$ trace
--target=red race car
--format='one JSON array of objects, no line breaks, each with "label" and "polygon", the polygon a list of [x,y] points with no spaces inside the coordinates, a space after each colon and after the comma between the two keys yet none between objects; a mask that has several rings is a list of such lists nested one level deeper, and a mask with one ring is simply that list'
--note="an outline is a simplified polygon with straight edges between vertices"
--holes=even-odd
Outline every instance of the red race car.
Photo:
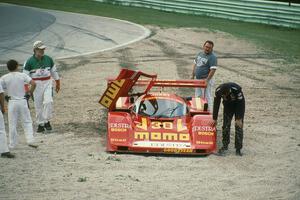
[{"label": "red race car", "polygon": [[[157,80],[157,75],[152,75],[146,74],[140,71],[135,71],[126,69],[122,69],[117,78],[108,80],[108,86],[99,103],[108,109],[107,136],[107,145],[106,147],[108,152],[125,152],[148,153],[181,154],[210,154],[216,152],[216,128],[213,123],[211,114],[207,109],[207,102],[205,98],[195,97],[181,97],[173,93],[162,92],[163,89],[170,87],[187,87],[192,89],[198,87],[205,89],[206,87],[205,81],[199,80]],[[156,88],[157,91],[152,91]]]}]

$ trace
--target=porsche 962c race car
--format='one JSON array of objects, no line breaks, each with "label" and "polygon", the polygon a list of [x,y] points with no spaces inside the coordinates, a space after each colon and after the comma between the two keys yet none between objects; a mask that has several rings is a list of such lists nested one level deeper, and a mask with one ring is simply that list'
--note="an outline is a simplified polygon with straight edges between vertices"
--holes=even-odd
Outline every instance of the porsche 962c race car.
[{"label": "porsche 962c race car", "polygon": [[99,103],[108,109],[107,134],[107,143],[106,148],[108,152],[124,152],[147,153],[182,154],[208,154],[216,152],[216,127],[213,125],[211,113],[207,110],[207,102],[205,98],[195,97],[181,97],[174,93],[166,93],[161,90],[171,87],[175,88],[182,87],[191,88],[191,91],[198,87],[205,90],[206,86],[205,81],[199,80],[158,80],[156,75],[151,75],[138,71],[122,69],[117,78],[108,80],[108,85],[106,90],[100,99]]}]

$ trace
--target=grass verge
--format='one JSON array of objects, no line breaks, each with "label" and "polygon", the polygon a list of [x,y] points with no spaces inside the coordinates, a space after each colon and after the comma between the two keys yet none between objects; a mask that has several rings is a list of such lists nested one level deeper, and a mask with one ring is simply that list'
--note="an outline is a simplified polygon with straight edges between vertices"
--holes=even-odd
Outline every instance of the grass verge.
[{"label": "grass verge", "polygon": [[73,12],[110,17],[126,20],[145,25],[154,25],[162,27],[191,27],[206,28],[212,31],[220,31],[229,33],[242,39],[249,40],[256,43],[258,47],[262,48],[270,58],[280,55],[280,58],[284,58],[287,63],[292,63],[300,59],[300,29],[294,29],[251,23],[242,22],[203,16],[198,16],[172,13],[159,11],[150,9],[130,7],[101,3],[90,0],[19,0],[0,0],[0,2],[4,2],[35,7]]}]

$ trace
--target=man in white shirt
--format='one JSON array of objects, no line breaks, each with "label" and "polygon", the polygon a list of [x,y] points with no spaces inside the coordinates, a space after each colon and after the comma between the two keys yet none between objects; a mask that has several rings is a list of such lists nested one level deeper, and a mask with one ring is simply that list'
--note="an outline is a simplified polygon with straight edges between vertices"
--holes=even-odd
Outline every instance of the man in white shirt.
[{"label": "man in white shirt", "polygon": [[7,95],[9,96],[8,109],[9,134],[9,147],[14,148],[17,143],[17,126],[18,118],[21,117],[25,134],[26,140],[29,146],[35,148],[39,147],[37,146],[34,141],[32,121],[30,113],[27,102],[25,91],[25,84],[30,84],[31,86],[30,90],[30,94],[32,94],[36,86],[35,82],[27,75],[18,71],[18,63],[14,60],[9,60],[7,63],[7,67],[10,72],[7,74],[1,77],[1,83],[2,87],[6,89]]},{"label": "man in white shirt", "polygon": [[4,103],[4,92],[2,87],[0,83],[0,104],[1,108],[0,115],[0,151],[1,157],[10,158],[14,158],[15,156],[14,154],[10,153],[7,143],[7,141],[5,127],[3,115],[4,114],[1,114],[5,112]]}]

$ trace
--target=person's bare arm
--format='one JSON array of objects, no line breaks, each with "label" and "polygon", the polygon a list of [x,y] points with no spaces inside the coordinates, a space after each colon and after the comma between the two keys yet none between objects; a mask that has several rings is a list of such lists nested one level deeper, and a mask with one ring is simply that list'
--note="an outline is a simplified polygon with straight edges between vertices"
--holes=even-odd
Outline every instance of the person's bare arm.
[{"label": "person's bare arm", "polygon": [[60,79],[56,80],[55,79],[56,87],[55,89],[57,93],[60,91]]},{"label": "person's bare arm", "polygon": [[31,87],[30,88],[30,94],[32,95],[36,87],[36,84],[34,80],[31,80],[30,83]]},{"label": "person's bare arm", "polygon": [[207,81],[212,80],[210,79],[214,76],[216,69],[210,69],[210,71],[207,78]]},{"label": "person's bare arm", "polygon": [[195,72],[196,64],[194,64],[192,68],[192,72],[191,79],[194,79],[195,77]]}]

